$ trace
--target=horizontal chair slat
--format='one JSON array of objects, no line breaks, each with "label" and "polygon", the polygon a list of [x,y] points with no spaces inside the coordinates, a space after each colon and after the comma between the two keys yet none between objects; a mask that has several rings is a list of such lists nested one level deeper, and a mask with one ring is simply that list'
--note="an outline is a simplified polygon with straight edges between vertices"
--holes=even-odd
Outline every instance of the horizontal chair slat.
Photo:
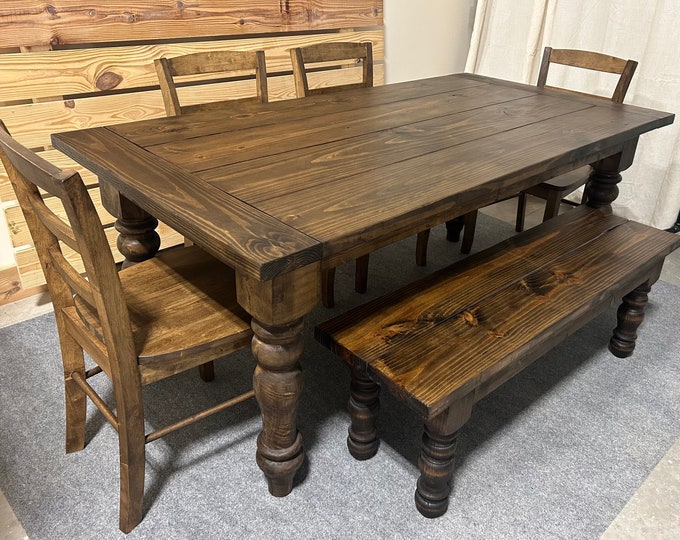
[{"label": "horizontal chair slat", "polygon": [[[24,290],[33,288],[45,284],[45,280],[35,248],[31,245],[15,250],[15,256],[21,280],[21,286]],[[183,237],[175,231],[164,224],[160,223],[157,230],[161,238],[161,249],[175,246],[183,242]],[[106,236],[116,262],[120,262],[124,259],[117,248],[118,233],[113,227],[109,227],[105,231]],[[64,248],[64,254],[67,259],[71,261],[77,261],[79,256],[74,252],[68,248]],[[80,262],[76,262],[76,266],[79,271],[83,272],[84,268]]]},{"label": "horizontal chair slat", "polygon": [[[12,242],[15,247],[32,244],[32,239],[22,211],[17,202],[17,206],[10,206],[6,208],[5,215],[8,224],[12,225],[10,230]],[[105,210],[101,204],[101,197],[98,187],[94,187],[88,191],[97,211],[100,219],[105,227],[113,225],[115,218]],[[62,219],[66,220],[66,213],[60,200],[55,197],[50,197],[45,199],[46,206],[53,212]]]}]

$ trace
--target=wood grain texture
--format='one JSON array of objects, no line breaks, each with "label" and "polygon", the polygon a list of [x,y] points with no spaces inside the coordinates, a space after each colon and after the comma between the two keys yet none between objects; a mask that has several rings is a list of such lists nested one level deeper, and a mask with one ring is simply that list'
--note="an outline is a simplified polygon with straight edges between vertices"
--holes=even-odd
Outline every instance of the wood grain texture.
[{"label": "wood grain texture", "polygon": [[191,37],[207,37],[219,35],[239,35],[281,32],[293,32],[379,26],[383,24],[383,0],[294,0],[284,3],[271,0],[202,0],[198,2],[167,1],[155,2],[141,0],[111,3],[91,2],[84,6],[80,0],[54,0],[48,4],[39,1],[5,0],[0,10],[0,47],[47,45],[52,46],[104,42],[150,40]]},{"label": "wood grain texture", "polygon": [[[131,94],[114,94],[36,103],[29,105],[18,105],[8,106],[0,111],[8,127],[22,143],[32,148],[49,146],[51,133],[74,130],[89,127],[97,127],[164,117],[165,113],[160,90],[151,90]],[[236,99],[252,94],[252,83],[248,81],[237,81],[221,84],[181,88],[178,95],[189,104]],[[291,77],[280,77],[271,82],[270,100],[290,99],[294,97],[294,89]],[[324,84],[330,84],[346,76],[343,74],[333,73],[327,75]],[[378,73],[380,82],[384,80],[384,70]]]},{"label": "wood grain texture", "polygon": [[[261,280],[268,280],[282,273],[308,265],[320,259],[320,245],[314,240],[229,195],[201,183],[181,170],[168,165],[151,171],[147,168],[150,155],[107,130],[100,128],[89,131],[89,137],[82,132],[74,139],[69,132],[52,138],[57,149],[77,150],[80,160],[101,178],[111,183],[130,199],[134,200],[149,212],[183,234],[221,260]],[[131,169],[120,177],[111,173],[111,165],[123,154]],[[159,202],[166,199],[171,192],[177,195],[173,209]],[[193,220],[196,215],[204,216],[200,221]],[[169,189],[169,184],[174,184],[173,190]]]},{"label": "wood grain texture", "polygon": [[475,391],[475,402],[505,379],[497,376],[505,371],[521,369],[635,287],[654,276],[667,254],[680,245],[680,237],[609,215],[605,212],[581,207],[404,288],[373,301],[319,326],[316,337],[350,363],[366,363],[372,377],[383,382],[426,418],[431,418],[444,410],[453,402]]},{"label": "wood grain texture", "polygon": [[372,43],[376,62],[382,63],[384,58],[384,35],[381,29],[339,33],[268,37],[257,36],[244,39],[173,43],[157,43],[140,45],[96,47],[76,49],[0,54],[0,102],[30,98],[35,99],[66,95],[74,97],[79,94],[114,90],[121,91],[156,86],[158,82],[153,66],[154,60],[161,57],[172,57],[203,52],[227,50],[243,51],[264,50],[266,55],[267,71],[272,74],[292,71],[288,48],[328,42],[340,39],[355,42],[368,41]]},{"label": "wood grain texture", "polygon": [[13,297],[22,290],[19,272],[15,266],[0,268],[0,304],[1,304]]}]

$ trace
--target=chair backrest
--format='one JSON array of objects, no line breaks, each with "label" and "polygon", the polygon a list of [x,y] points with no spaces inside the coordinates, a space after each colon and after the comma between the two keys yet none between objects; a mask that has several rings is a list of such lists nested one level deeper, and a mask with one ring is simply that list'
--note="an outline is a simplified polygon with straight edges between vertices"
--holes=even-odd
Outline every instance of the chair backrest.
[{"label": "chair backrest", "polygon": [[569,49],[553,49],[549,47],[545,47],[538,78],[537,87],[555,88],[546,85],[549,67],[551,63],[558,64],[596,71],[621,75],[610,99],[614,102],[622,104],[638,63],[636,61],[619,58],[595,52]]},{"label": "chair backrest", "polygon": [[[61,170],[24,147],[11,137],[5,125],[0,120],[0,155],[23,212],[43,269],[52,300],[63,348],[66,336],[63,310],[75,306],[74,296],[90,305],[98,316],[97,337],[94,332],[91,338],[93,342],[99,341],[98,349],[108,351],[107,357],[125,355],[136,360],[129,314],[111,250],[93,203],[79,174],[75,171]],[[87,278],[83,277],[70,262],[74,256],[81,256]],[[55,198],[61,202],[67,221],[57,213],[59,205]],[[66,248],[63,244],[75,252],[64,254]]]},{"label": "chair backrest", "polygon": [[[216,78],[217,74],[221,74],[221,80],[229,76],[233,77],[237,76],[254,75],[256,88],[252,96],[230,100],[230,102],[253,101],[265,104],[268,100],[267,74],[266,70],[265,55],[263,51],[209,51],[168,58],[159,58],[154,61],[167,116],[176,116],[190,111],[207,110],[223,106],[225,101],[214,102],[181,106],[177,91],[177,85],[184,81],[176,81],[177,77],[188,77],[187,84],[202,84],[219,82],[220,78]],[[213,75],[210,79],[199,79],[197,75]]]},{"label": "chair backrest", "polygon": [[[353,88],[364,88],[373,86],[373,66],[372,43],[368,42],[357,43],[353,42],[331,42],[290,49],[290,52],[297,97],[304,97],[317,94],[325,94]],[[362,67],[362,78],[360,82],[329,86],[310,89],[308,79],[308,72],[332,69],[336,69],[340,66],[355,65],[360,63]]]}]

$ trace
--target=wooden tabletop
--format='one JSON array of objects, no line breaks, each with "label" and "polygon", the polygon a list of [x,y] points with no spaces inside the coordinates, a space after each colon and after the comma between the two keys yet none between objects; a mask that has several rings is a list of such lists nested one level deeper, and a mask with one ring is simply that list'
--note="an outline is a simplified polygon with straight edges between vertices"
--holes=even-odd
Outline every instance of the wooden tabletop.
[{"label": "wooden tabletop", "polygon": [[550,177],[629,149],[641,134],[673,122],[673,114],[468,74],[461,74],[267,104],[242,105],[237,109],[152,120],[53,135],[54,146],[95,172],[133,202],[239,270],[264,281],[320,260],[323,267],[331,267],[471,210],[495,202]]}]

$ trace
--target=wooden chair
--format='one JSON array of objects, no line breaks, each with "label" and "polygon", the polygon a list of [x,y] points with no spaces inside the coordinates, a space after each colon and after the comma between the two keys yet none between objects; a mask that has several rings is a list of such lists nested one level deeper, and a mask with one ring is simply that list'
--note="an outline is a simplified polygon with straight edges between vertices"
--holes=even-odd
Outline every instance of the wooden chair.
[{"label": "wooden chair", "polygon": [[[595,52],[545,47],[537,83],[538,88],[550,88],[576,94],[593,95],[546,85],[550,64],[559,64],[572,67],[619,75],[613,94],[607,98],[616,103],[622,103],[638,64],[636,61],[619,58]],[[586,184],[591,170],[590,166],[586,166],[543,182],[519,194],[516,218],[516,231],[521,232],[524,228],[527,195],[532,195],[546,200],[543,222],[558,215],[560,204],[564,197]],[[473,242],[477,215],[476,210],[464,216],[463,238],[461,249],[462,253],[469,253]],[[585,203],[585,192],[581,201]]]},{"label": "wooden chair", "polygon": [[[326,94],[354,88],[365,88],[373,86],[373,65],[372,44],[368,42],[361,43],[349,42],[331,42],[290,49],[290,52],[297,97],[301,98],[313,95]],[[313,73],[326,74],[343,66],[351,66],[360,64],[362,68],[361,79],[356,82],[333,85],[324,80],[319,86],[310,86],[308,74]],[[322,271],[321,297],[323,305],[327,307],[334,307],[334,289],[335,267]],[[355,291],[362,293],[367,290],[369,255],[365,255],[356,259],[355,284]]]},{"label": "wooden chair", "polygon": [[[236,302],[234,271],[196,247],[167,250],[155,258],[117,272],[113,256],[94,206],[78,173],[59,169],[17,143],[0,121],[0,155],[27,221],[51,294],[62,353],[66,411],[66,453],[81,450],[85,444],[86,396],[90,398],[118,433],[120,466],[120,529],[127,534],[141,521],[145,470],[145,444],[253,396],[252,390],[145,435],[142,387],[249,346],[252,334],[248,315]],[[103,372],[111,379],[115,401],[115,413],[93,389],[87,379]],[[49,197],[61,199],[68,223],[44,203],[42,189]],[[87,276],[82,276],[72,262],[80,256]],[[97,365],[86,370],[83,351],[87,352]]]},{"label": "wooden chair", "polygon": [[[555,49],[545,47],[537,83],[538,88],[551,88],[569,92],[574,91],[553,87],[546,84],[550,64],[559,64],[579,68],[619,75],[618,81],[613,93],[609,99],[616,103],[622,103],[624,99],[638,64],[636,61],[619,58],[599,53],[586,51],[565,49]],[[580,187],[586,184],[590,173],[590,166],[586,166],[569,173],[551,179],[520,193],[516,219],[516,231],[521,232],[524,228],[524,221],[526,209],[526,198],[527,194],[535,196],[546,200],[543,222],[558,215],[560,203],[563,198]],[[585,202],[585,192],[581,202]]]},{"label": "wooden chair", "polygon": [[[159,58],[154,61],[167,116],[175,116],[189,112],[217,109],[236,102],[251,101],[266,103],[268,99],[267,74],[266,70],[265,55],[263,51],[210,51],[169,58]],[[208,75],[222,74],[222,78],[228,75],[232,76],[246,74],[255,75],[255,95],[231,100],[202,103],[182,106],[177,93],[178,77],[192,77],[183,84],[191,85],[219,82],[220,79],[196,79],[196,75]]]}]

